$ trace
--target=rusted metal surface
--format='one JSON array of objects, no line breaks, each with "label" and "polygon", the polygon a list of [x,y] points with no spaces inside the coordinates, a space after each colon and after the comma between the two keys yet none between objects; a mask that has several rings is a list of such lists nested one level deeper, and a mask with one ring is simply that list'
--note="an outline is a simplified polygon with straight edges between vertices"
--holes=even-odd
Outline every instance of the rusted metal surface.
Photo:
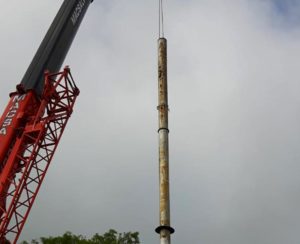
[{"label": "rusted metal surface", "polygon": [[160,232],[160,243],[163,244],[170,244],[171,242],[170,231],[166,229],[162,229]]},{"label": "rusted metal surface", "polygon": [[161,244],[170,244],[170,234],[175,231],[170,227],[170,207],[169,184],[169,145],[168,136],[169,132],[168,125],[168,99],[167,76],[167,40],[164,38],[159,38],[158,43],[158,85],[159,95],[158,102],[159,124],[159,131],[158,129],[159,137],[159,177],[160,199],[160,226],[156,230],[160,235]]}]

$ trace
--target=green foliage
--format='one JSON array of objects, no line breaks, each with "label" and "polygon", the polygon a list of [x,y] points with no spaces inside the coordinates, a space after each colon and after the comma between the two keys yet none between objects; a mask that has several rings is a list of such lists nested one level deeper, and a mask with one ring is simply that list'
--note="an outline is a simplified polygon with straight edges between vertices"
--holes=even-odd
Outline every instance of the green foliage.
[{"label": "green foliage", "polygon": [[98,235],[100,234],[95,234],[92,238],[89,243],[92,244],[136,244],[140,243],[139,241],[138,232],[133,232],[135,233],[130,232],[121,234],[120,232],[119,235],[116,231],[111,229],[102,236]]},{"label": "green foliage", "polygon": [[[64,235],[55,237],[42,237],[40,238],[41,242],[41,244],[139,244],[140,243],[139,238],[139,233],[137,232],[118,233],[118,232],[112,229],[100,236],[97,232],[91,239],[89,239],[81,235],[74,235],[74,234],[70,232],[66,232]],[[38,241],[32,239],[31,244],[40,244]],[[28,242],[24,241],[20,244],[29,244]]]}]

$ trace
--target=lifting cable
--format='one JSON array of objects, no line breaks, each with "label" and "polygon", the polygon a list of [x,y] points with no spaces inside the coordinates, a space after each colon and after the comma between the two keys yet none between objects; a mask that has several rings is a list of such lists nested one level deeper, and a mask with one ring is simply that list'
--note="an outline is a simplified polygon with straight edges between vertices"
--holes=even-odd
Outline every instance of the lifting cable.
[{"label": "lifting cable", "polygon": [[164,19],[163,4],[163,0],[159,0],[159,38],[163,38],[164,36]]}]

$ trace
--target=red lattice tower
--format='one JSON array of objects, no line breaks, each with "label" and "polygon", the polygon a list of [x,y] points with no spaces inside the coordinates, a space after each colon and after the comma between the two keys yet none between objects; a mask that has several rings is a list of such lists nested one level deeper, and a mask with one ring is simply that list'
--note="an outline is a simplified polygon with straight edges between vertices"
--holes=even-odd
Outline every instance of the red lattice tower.
[{"label": "red lattice tower", "polygon": [[[22,118],[22,122],[17,129],[18,133],[8,153],[6,158],[0,167],[0,229],[0,243],[16,243],[19,237],[34,201],[36,197],[64,130],[67,123],[72,113],[76,98],[79,94],[79,89],[76,87],[68,66],[62,72],[53,74],[46,73],[44,90],[41,98],[37,98],[31,90],[26,95],[28,99],[26,109]],[[19,97],[21,92],[17,92]]]}]

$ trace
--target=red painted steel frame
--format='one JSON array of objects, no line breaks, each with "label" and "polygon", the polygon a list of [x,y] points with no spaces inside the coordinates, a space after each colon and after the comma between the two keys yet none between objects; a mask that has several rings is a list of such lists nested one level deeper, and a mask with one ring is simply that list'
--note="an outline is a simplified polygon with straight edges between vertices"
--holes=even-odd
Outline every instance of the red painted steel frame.
[{"label": "red painted steel frame", "polygon": [[73,109],[76,98],[79,94],[79,90],[76,86],[70,73],[69,68],[65,68],[63,72],[52,74],[46,73],[45,78],[45,87],[41,99],[36,99],[32,93],[31,96],[30,106],[25,108],[26,110],[21,112],[27,115],[25,119],[26,123],[21,123],[20,128],[15,128],[18,132],[16,137],[13,141],[8,153],[0,168],[0,181],[2,185],[0,187],[0,243],[5,243],[8,239],[12,243],[16,243],[19,237],[34,201],[36,197],[63,132]]}]

